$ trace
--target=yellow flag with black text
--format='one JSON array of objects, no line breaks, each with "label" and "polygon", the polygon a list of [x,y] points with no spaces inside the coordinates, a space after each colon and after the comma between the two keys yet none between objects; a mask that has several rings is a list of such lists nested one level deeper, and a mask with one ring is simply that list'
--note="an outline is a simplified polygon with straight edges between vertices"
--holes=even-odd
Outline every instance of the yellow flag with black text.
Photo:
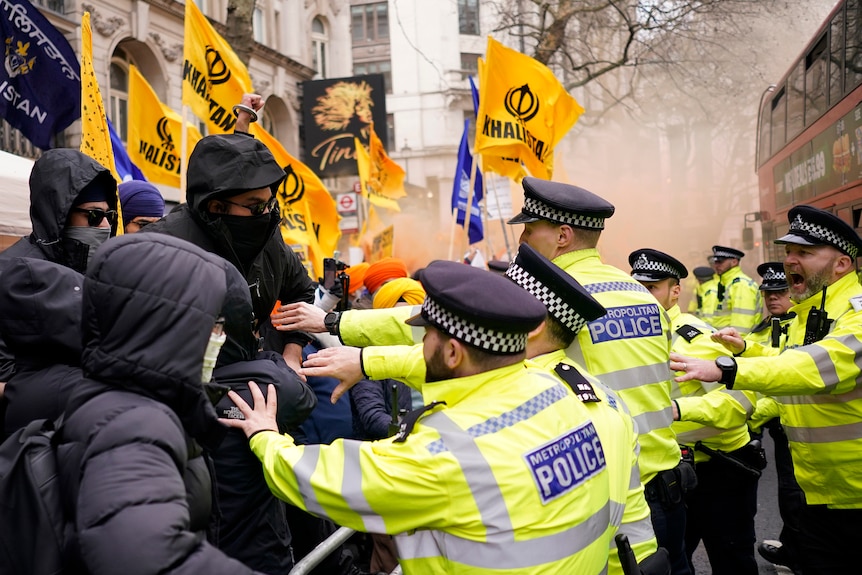
[{"label": "yellow flag with black text", "polygon": [[[481,156],[481,170],[484,172],[493,172],[511,179],[516,183],[520,183],[523,178],[527,175],[519,157],[504,157],[490,153],[485,153],[477,152],[477,155]],[[478,66],[478,75],[481,87],[484,71],[484,59],[480,57],[477,62]],[[481,100],[481,94],[479,94],[479,100]]]},{"label": "yellow flag with black text", "polygon": [[[181,146],[181,119],[180,115],[162,103],[153,89],[136,67],[132,65],[129,73],[127,139],[127,147],[130,159],[138,166],[148,181],[180,188]],[[188,155],[202,136],[198,129],[187,122]]]},{"label": "yellow flag with black text", "polygon": [[545,179],[552,178],[554,148],[577,120],[584,110],[566,90],[548,67],[528,56],[504,46],[489,36],[487,46],[484,72],[480,77],[480,96],[474,152],[520,159],[533,176]]},{"label": "yellow flag with black text", "polygon": [[286,177],[277,194],[281,216],[281,230],[284,241],[289,244],[300,244],[307,247],[309,259],[317,278],[323,276],[323,258],[333,257],[341,235],[339,224],[340,218],[334,200],[321,181],[313,171],[286,151],[276,139],[258,124],[252,123],[249,131],[270,149],[275,159],[286,172]]},{"label": "yellow flag with black text", "polygon": [[193,0],[186,0],[185,5],[184,40],[184,56],[182,86],[182,103],[189,106],[197,116],[206,122],[209,133],[214,134],[232,132],[235,124],[235,117],[232,111],[233,105],[240,103],[243,94],[252,92],[252,84],[247,68],[234,52],[227,41],[219,35],[207,19],[194,4]]},{"label": "yellow flag with black text", "polygon": [[396,199],[405,196],[404,183],[405,172],[399,165],[389,158],[379,138],[373,128],[373,122],[370,126],[369,147],[367,152],[358,138],[354,138],[356,150],[356,156],[362,195],[372,204],[396,211],[401,211]]}]

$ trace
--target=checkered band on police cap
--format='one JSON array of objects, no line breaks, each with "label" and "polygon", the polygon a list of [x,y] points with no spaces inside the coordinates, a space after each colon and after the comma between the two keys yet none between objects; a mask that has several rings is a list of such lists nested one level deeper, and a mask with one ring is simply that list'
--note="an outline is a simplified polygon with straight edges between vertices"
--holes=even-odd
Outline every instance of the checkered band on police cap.
[{"label": "checkered band on police cap", "polygon": [[666,262],[650,259],[645,253],[641,253],[636,260],[632,267],[632,273],[659,273],[668,274],[674,277],[680,278],[680,271]]},{"label": "checkered band on police cap", "polygon": [[789,233],[800,232],[804,233],[833,246],[846,253],[854,260],[857,256],[858,250],[856,244],[832,229],[814,222],[805,220],[799,212],[790,224]]},{"label": "checkered band on police cap", "polygon": [[480,326],[474,323],[459,317],[442,307],[429,296],[424,300],[422,308],[422,316],[428,321],[432,323],[453,337],[477,348],[500,354],[509,354],[521,352],[526,349],[527,333],[506,333]]},{"label": "checkered band on police cap", "polygon": [[786,281],[786,276],[785,272],[783,268],[776,269],[772,267],[768,267],[766,271],[762,276],[764,282],[771,282]]},{"label": "checkered band on police cap", "polygon": [[718,258],[734,258],[739,259],[740,255],[736,252],[727,251],[718,247],[714,248],[713,257]]},{"label": "checkered band on police cap", "polygon": [[569,212],[556,208],[545,203],[540,200],[530,197],[525,197],[523,211],[540,218],[556,222],[570,225],[574,227],[602,230],[604,229],[605,218],[590,216]]},{"label": "checkered band on police cap", "polygon": [[515,282],[542,302],[552,316],[573,333],[578,333],[587,322],[575,309],[560,297],[551,289],[545,285],[516,262],[512,262],[507,270],[506,275]]}]

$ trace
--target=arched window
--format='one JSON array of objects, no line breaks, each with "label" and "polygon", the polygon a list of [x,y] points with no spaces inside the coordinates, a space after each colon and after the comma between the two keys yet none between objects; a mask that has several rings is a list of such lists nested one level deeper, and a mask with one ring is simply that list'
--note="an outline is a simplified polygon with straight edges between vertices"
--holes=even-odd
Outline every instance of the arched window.
[{"label": "arched window", "polygon": [[[112,59],[110,67],[110,94],[108,115],[117,133],[125,143],[127,139],[128,99],[128,62],[116,57]],[[118,51],[117,55],[123,54]]]},{"label": "arched window", "polygon": [[312,66],[316,71],[315,79],[328,78],[328,60],[327,56],[328,46],[328,34],[323,20],[319,17],[315,17],[312,22]]}]

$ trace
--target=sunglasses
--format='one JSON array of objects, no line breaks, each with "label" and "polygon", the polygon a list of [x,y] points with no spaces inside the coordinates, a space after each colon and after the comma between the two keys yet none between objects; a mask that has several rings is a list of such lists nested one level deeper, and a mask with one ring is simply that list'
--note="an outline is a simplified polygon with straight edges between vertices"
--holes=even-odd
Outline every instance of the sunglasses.
[{"label": "sunglasses", "polygon": [[98,227],[101,223],[103,219],[107,219],[112,226],[116,224],[118,215],[117,210],[105,210],[98,208],[85,209],[77,207],[73,207],[72,210],[81,213],[87,214],[88,226],[93,227]]},{"label": "sunglasses", "polygon": [[276,204],[277,200],[276,196],[273,196],[267,201],[249,205],[239,204],[225,199],[219,200],[222,202],[240,207],[249,210],[253,216],[260,216],[272,210]]}]

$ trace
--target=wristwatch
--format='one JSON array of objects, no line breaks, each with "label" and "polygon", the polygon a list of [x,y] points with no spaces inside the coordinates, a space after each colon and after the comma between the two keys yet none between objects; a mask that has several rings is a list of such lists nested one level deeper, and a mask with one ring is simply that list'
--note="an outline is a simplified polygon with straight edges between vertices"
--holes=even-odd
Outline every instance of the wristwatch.
[{"label": "wristwatch", "polygon": [[325,315],[324,320],[324,324],[325,328],[331,335],[338,336],[339,334],[339,328],[340,312],[330,312]]},{"label": "wristwatch", "polygon": [[724,384],[728,389],[732,388],[737,372],[737,362],[733,357],[727,356],[721,356],[715,359],[716,366],[721,370],[721,376],[718,382]]}]

